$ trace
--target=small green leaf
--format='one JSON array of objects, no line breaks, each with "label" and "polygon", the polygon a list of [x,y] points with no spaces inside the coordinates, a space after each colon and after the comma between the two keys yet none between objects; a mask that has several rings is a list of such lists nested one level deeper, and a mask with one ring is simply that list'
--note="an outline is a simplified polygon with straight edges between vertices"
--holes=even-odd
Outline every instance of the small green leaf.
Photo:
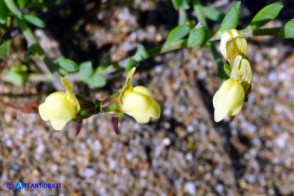
[{"label": "small green leaf", "polygon": [[134,67],[138,67],[139,65],[139,63],[133,59],[132,58],[128,58],[126,65],[126,69],[125,67],[126,71],[132,70],[131,69]]},{"label": "small green leaf", "polygon": [[42,49],[41,49],[39,44],[34,44],[30,46],[27,50],[24,55],[24,59],[27,60],[29,60],[32,56],[37,55],[42,55]]},{"label": "small green leaf", "polygon": [[147,51],[143,45],[139,44],[137,48],[136,52],[132,58],[136,61],[141,61],[147,58],[149,55]]},{"label": "small green leaf", "polygon": [[26,4],[26,0],[17,0],[17,2],[19,6],[20,7],[24,7]]},{"label": "small green leaf", "polygon": [[175,9],[178,10],[182,4],[183,2],[183,0],[172,0],[172,3]]},{"label": "small green leaf", "polygon": [[0,45],[2,43],[2,39],[5,33],[5,30],[4,29],[0,27]]},{"label": "small green leaf", "polygon": [[205,17],[213,21],[220,22],[224,17],[223,13],[222,13],[218,10],[214,8],[205,6],[202,7],[203,14],[204,12]]},{"label": "small green leaf", "polygon": [[182,5],[182,7],[186,10],[190,8],[190,0],[183,0]]},{"label": "small green leaf", "polygon": [[112,56],[108,55],[103,58],[101,60],[99,64],[99,68],[100,70],[104,70],[111,65],[111,57]]},{"label": "small green leaf", "polygon": [[7,7],[3,0],[0,0],[0,24],[5,24],[7,20],[8,12],[9,12]]},{"label": "small green leaf", "polygon": [[28,22],[38,27],[42,27],[41,28],[45,27],[45,23],[39,18],[35,16],[31,15],[24,15],[24,19]]},{"label": "small green leaf", "polygon": [[278,33],[279,36],[286,39],[290,39],[290,38],[294,39],[294,19],[292,19],[286,23],[280,30]]},{"label": "small green leaf", "polygon": [[227,63],[225,63],[224,66],[224,70],[228,77],[230,77],[231,73],[231,66]]},{"label": "small green leaf", "polygon": [[92,77],[85,81],[91,88],[100,88],[105,86],[107,82],[105,77],[104,76],[99,74],[96,74],[92,76]]},{"label": "small green leaf", "polygon": [[241,4],[238,0],[238,2],[234,2],[229,9],[222,22],[220,27],[219,31],[222,31],[220,32],[230,29],[235,29],[237,26],[240,14],[240,10]]},{"label": "small green leaf", "polygon": [[10,40],[8,40],[4,42],[0,45],[0,56],[4,58],[7,58],[9,56],[10,50]]},{"label": "small green leaf", "polygon": [[254,28],[258,28],[262,26],[272,20],[276,18],[282,9],[283,7],[283,3],[279,2],[277,2],[268,5],[261,9],[254,17],[250,24]]},{"label": "small green leaf", "polygon": [[18,65],[14,66],[8,71],[7,80],[15,85],[19,85],[19,86],[23,85],[26,80],[28,79],[29,74],[28,70],[29,71],[27,66],[23,64]]},{"label": "small green leaf", "polygon": [[58,61],[57,62],[61,68],[68,72],[74,72],[78,70],[78,64],[76,63],[72,60],[70,59],[60,58],[56,60]]},{"label": "small green leaf", "polygon": [[176,26],[169,34],[167,38],[166,44],[167,43],[169,43],[181,40],[182,39],[189,34],[190,30],[190,27],[186,25],[178,25],[180,26]]},{"label": "small green leaf", "polygon": [[190,31],[188,41],[188,46],[191,47],[199,48],[204,41],[205,37],[205,31],[203,27],[198,27],[200,28],[194,28]]},{"label": "small green leaf", "polygon": [[79,68],[79,72],[78,75],[79,75],[81,79],[86,80],[90,78],[93,74],[93,66],[91,61],[88,61],[81,63]]}]

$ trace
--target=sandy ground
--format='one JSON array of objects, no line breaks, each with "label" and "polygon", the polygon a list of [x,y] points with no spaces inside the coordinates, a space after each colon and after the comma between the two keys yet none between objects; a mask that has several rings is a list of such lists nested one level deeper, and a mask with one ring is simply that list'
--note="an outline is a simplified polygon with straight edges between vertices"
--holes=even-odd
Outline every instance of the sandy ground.
[{"label": "sandy ground", "polygon": [[[133,78],[134,84],[147,86],[161,106],[162,110],[161,118],[144,125],[138,124],[130,117],[123,118],[120,122],[121,135],[116,135],[112,128],[109,116],[101,114],[87,119],[79,136],[75,136],[75,125],[70,123],[62,132],[53,131],[49,123],[43,122],[37,113],[24,113],[4,103],[8,103],[18,106],[24,106],[34,101],[42,102],[52,89],[47,83],[29,82],[23,87],[13,86],[0,80],[0,195],[18,194],[23,195],[241,195],[294,195],[294,66],[293,41],[284,41],[278,38],[268,37],[249,39],[249,58],[252,64],[253,74],[252,91],[240,114],[230,123],[228,119],[220,123],[214,123],[213,118],[212,98],[221,83],[216,74],[216,65],[209,50],[184,49],[156,57],[143,63]],[[139,42],[150,47],[158,44],[163,41],[174,22],[169,22],[165,13],[173,9],[168,2],[163,1],[157,4],[152,0],[145,3],[135,3],[132,7],[118,6],[111,8],[96,8],[100,11],[90,12],[86,17],[75,22],[72,29],[64,32],[63,42],[72,41],[65,45],[58,37],[58,30],[40,33],[40,41],[53,40],[47,50],[52,56],[60,53],[80,61],[88,58],[97,62],[100,56],[107,52],[112,53],[112,59],[116,61],[125,57],[133,51]],[[89,97],[102,99],[119,90],[124,82],[125,73],[111,79],[106,88],[90,90],[79,82],[75,82],[76,92],[86,93]],[[10,181],[15,183],[19,181],[30,183],[46,182],[62,183],[62,189],[39,189],[7,190],[6,185]],[[5,73],[6,68],[19,59],[20,54],[13,54],[0,72]],[[88,22],[87,17],[92,18],[96,16],[94,22]],[[269,27],[280,23],[269,23]],[[87,36],[83,38],[83,32],[87,32]],[[74,31],[78,32],[67,38]],[[77,47],[68,51],[73,45]],[[160,17],[157,22],[151,22]],[[53,25],[51,20],[49,28]]]}]

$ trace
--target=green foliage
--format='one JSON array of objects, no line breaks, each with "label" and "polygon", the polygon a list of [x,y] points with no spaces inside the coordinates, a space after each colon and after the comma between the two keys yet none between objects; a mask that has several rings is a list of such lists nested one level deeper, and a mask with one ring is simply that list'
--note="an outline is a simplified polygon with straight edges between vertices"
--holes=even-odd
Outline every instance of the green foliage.
[{"label": "green foliage", "polygon": [[[173,0],[171,1],[175,9],[178,10],[180,24],[172,29],[169,33],[165,43],[161,46],[148,50],[142,45],[138,44],[135,54],[126,60],[115,64],[111,63],[111,55],[104,56],[98,66],[94,66],[91,61],[87,61],[79,64],[68,58],[59,58],[54,62],[51,61],[41,47],[33,32],[29,23],[37,27],[42,28],[47,24],[37,16],[43,11],[47,11],[49,7],[58,5],[64,0],[0,0],[0,57],[5,58],[9,57],[10,40],[1,43],[5,28],[18,28],[21,32],[30,47],[25,51],[24,60],[28,61],[37,57],[46,64],[51,74],[56,71],[60,75],[72,74],[79,77],[81,80],[92,88],[102,87],[106,85],[107,81],[105,77],[108,74],[120,70],[124,67],[127,71],[134,67],[138,67],[141,61],[159,54],[186,47],[200,48],[201,47],[209,47],[213,55],[218,66],[218,72],[221,79],[226,79],[230,72],[230,66],[227,64],[223,64],[222,59],[213,41],[218,41],[222,32],[229,29],[237,29],[241,6],[241,1],[234,1],[228,10],[225,14],[210,6],[203,6],[200,0]],[[280,27],[270,28],[259,28],[267,23],[275,19],[283,8],[283,3],[278,2],[267,5],[256,14],[248,27],[242,30],[242,34],[246,37],[250,37],[264,35],[277,35],[285,39],[294,38],[294,19],[290,20],[284,25]],[[13,67],[9,71],[9,79],[19,86],[28,78],[28,66],[21,64]],[[214,33],[207,24],[208,19],[216,24],[220,23],[218,30]],[[190,12],[193,8],[197,20],[191,16]],[[196,27],[193,26],[198,23]]]},{"label": "green foliage", "polygon": [[2,24],[2,25],[6,23],[9,11],[6,5],[3,0],[0,0],[0,24]]},{"label": "green foliage", "polygon": [[229,9],[222,22],[219,29],[220,32],[230,29],[235,29],[237,26],[240,14],[240,10],[241,4],[238,0],[238,2],[234,2]]},{"label": "green foliage", "polygon": [[294,38],[294,19],[293,19],[289,21],[279,30],[278,35],[283,38],[288,39],[292,38],[293,40]]},{"label": "green foliage", "polygon": [[190,8],[189,3],[190,0],[172,0],[172,3],[175,9],[177,10],[181,7],[185,9],[189,9]]},{"label": "green foliage", "polygon": [[181,25],[177,26],[173,29],[172,29],[167,38],[166,44],[167,43],[169,43],[181,40],[182,39],[188,35],[190,31],[190,27],[186,25]]},{"label": "green foliage", "polygon": [[132,58],[128,58],[127,60],[126,67],[126,71],[128,71],[132,69],[134,67],[138,67],[139,65],[139,63]]},{"label": "green foliage", "polygon": [[34,44],[30,46],[27,50],[24,55],[24,59],[27,60],[28,60],[32,57],[36,55],[41,55],[42,53],[42,51],[39,45],[38,44]]},{"label": "green foliage", "polygon": [[68,72],[73,72],[77,71],[79,67],[77,63],[70,59],[66,59],[66,58],[61,57],[56,60],[56,61],[61,68]]},{"label": "green foliage", "polygon": [[105,77],[102,75],[98,73],[95,73],[92,77],[85,81],[89,86],[91,88],[100,88],[105,86],[107,82]]},{"label": "green foliage", "polygon": [[95,70],[94,71],[92,62],[88,61],[81,63],[79,67],[79,72],[78,74],[82,81],[89,85],[89,87],[93,88],[97,88],[105,86],[107,82],[104,76],[101,74],[99,69],[98,68]]},{"label": "green foliage", "polygon": [[79,67],[79,73],[78,73],[81,79],[85,81],[86,80],[90,78],[92,76],[93,72],[93,67],[92,62],[88,61],[81,63]]},{"label": "green foliage", "polygon": [[20,65],[13,66],[9,71],[7,75],[7,80],[15,85],[19,85],[19,86],[23,85],[26,80],[28,79],[29,75],[29,71],[27,66],[23,64],[18,64]]},{"label": "green foliage", "polygon": [[213,21],[220,22],[224,17],[224,15],[218,10],[212,7],[203,6],[202,9],[203,13],[205,16],[207,18]]},{"label": "green foliage", "polygon": [[143,45],[139,44],[136,51],[135,55],[133,57],[134,60],[137,61],[142,61],[142,60],[147,58],[149,56],[147,51]]},{"label": "green foliage", "polygon": [[17,3],[19,7],[24,7],[32,11],[40,11],[44,10],[53,6],[59,5],[63,0],[17,0]]},{"label": "green foliage", "polygon": [[7,58],[9,56],[10,46],[10,40],[8,40],[4,42],[0,45],[0,57],[5,58]]},{"label": "green foliage", "polygon": [[19,7],[25,7],[25,6],[27,2],[27,0],[17,0],[17,5],[18,3]]},{"label": "green foliage", "polygon": [[276,18],[282,9],[283,7],[283,3],[279,2],[277,2],[266,6],[257,13],[252,20],[250,24],[253,28],[258,28],[262,26]]},{"label": "green foliage", "polygon": [[24,19],[28,22],[38,27],[42,27],[41,28],[45,27],[45,23],[39,18],[35,16],[31,15],[24,15]]},{"label": "green foliage", "polygon": [[227,76],[229,77],[231,74],[231,68],[230,64],[226,63],[224,65],[224,70]]},{"label": "green foliage", "polygon": [[109,55],[105,56],[107,57],[102,58],[100,62],[98,67],[99,71],[103,71],[108,68],[111,64],[111,56]]},{"label": "green foliage", "polygon": [[189,34],[188,41],[188,43],[187,43],[189,47],[193,47],[198,48],[201,46],[205,39],[205,30],[202,26],[200,27],[196,27],[191,30]]}]

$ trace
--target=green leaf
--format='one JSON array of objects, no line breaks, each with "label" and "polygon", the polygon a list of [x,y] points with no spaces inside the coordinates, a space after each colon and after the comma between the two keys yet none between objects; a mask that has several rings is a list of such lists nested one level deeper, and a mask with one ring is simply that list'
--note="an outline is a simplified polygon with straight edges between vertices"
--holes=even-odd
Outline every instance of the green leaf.
[{"label": "green leaf", "polygon": [[254,28],[258,28],[262,26],[272,20],[276,18],[282,9],[283,7],[283,3],[279,2],[277,2],[266,6],[259,11],[254,17],[250,24]]},{"label": "green leaf", "polygon": [[125,67],[126,71],[132,70],[131,69],[134,67],[138,67],[139,65],[139,63],[133,59],[132,58],[128,58],[126,65],[126,69]]},{"label": "green leaf", "polygon": [[183,0],[182,5],[182,7],[186,10],[190,8],[190,0]]},{"label": "green leaf", "polygon": [[86,80],[90,78],[93,74],[93,66],[91,61],[87,61],[82,63],[81,63],[79,68],[79,72],[78,74],[82,80]]},{"label": "green leaf", "polygon": [[35,16],[31,15],[24,15],[24,19],[28,22],[38,27],[42,27],[41,28],[45,27],[45,23],[39,18]]},{"label": "green leaf", "polygon": [[132,58],[136,61],[141,61],[147,58],[149,55],[147,51],[143,45],[139,44],[137,48],[136,52]]},{"label": "green leaf", "polygon": [[92,77],[85,81],[91,88],[100,88],[105,86],[107,82],[105,77],[104,76],[99,74],[96,74],[92,76]]},{"label": "green leaf", "polygon": [[0,24],[5,24],[7,20],[8,12],[9,12],[7,7],[3,0],[0,0]]},{"label": "green leaf", "polygon": [[2,43],[2,39],[5,33],[5,30],[4,29],[0,27],[0,45]]},{"label": "green leaf", "polygon": [[20,7],[24,7],[26,4],[26,0],[17,0],[17,2],[19,6]]},{"label": "green leaf", "polygon": [[204,41],[205,37],[205,31],[203,27],[198,27],[200,28],[194,28],[190,31],[188,41],[188,43],[187,43],[189,47],[192,47],[199,48]]},{"label": "green leaf", "polygon": [[104,57],[104,59],[103,57],[99,63],[99,68],[100,70],[104,70],[110,66],[111,64],[111,55],[108,55]]},{"label": "green leaf", "polygon": [[231,73],[231,66],[227,63],[225,63],[224,66],[224,70],[228,77],[230,77]]},{"label": "green leaf", "polygon": [[278,33],[279,36],[286,39],[290,39],[290,38],[294,39],[294,19],[292,19],[286,23],[280,30]]},{"label": "green leaf", "polygon": [[0,56],[4,58],[7,58],[9,56],[10,50],[10,40],[8,40],[4,42],[0,45]]},{"label": "green leaf", "polygon": [[183,2],[183,0],[172,0],[172,3],[175,9],[178,10],[182,4]]},{"label": "green leaf", "polygon": [[42,55],[42,49],[41,49],[39,44],[34,44],[30,46],[27,50],[24,55],[24,59],[27,60],[29,60],[32,56],[37,55]]},{"label": "green leaf", "polygon": [[72,60],[70,59],[61,58],[57,59],[57,62],[61,68],[68,72],[74,72],[78,70],[78,64]]},{"label": "green leaf", "polygon": [[223,13],[222,13],[218,10],[214,8],[205,6],[204,7],[203,5],[202,10],[206,18],[211,19],[209,20],[220,22],[224,17]]},{"label": "green leaf", "polygon": [[14,66],[8,71],[7,80],[15,85],[19,85],[19,86],[24,84],[27,79],[28,79],[29,74],[28,70],[29,71],[27,66],[23,64],[18,65]]},{"label": "green leaf", "polygon": [[229,9],[222,22],[220,27],[219,31],[222,31],[220,32],[230,29],[235,29],[237,26],[240,14],[240,10],[241,4],[238,0],[238,2],[234,2]]},{"label": "green leaf", "polygon": [[167,43],[169,43],[181,40],[182,39],[189,34],[190,30],[190,27],[186,25],[178,25],[180,26],[176,26],[169,34],[167,38],[166,44]]}]

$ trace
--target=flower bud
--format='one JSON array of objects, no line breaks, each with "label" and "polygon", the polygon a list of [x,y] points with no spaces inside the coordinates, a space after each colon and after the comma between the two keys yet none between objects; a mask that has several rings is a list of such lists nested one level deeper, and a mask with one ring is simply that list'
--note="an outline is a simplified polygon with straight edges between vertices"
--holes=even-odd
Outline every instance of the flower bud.
[{"label": "flower bud", "polygon": [[224,119],[226,115],[233,116],[239,113],[242,107],[244,102],[244,98],[245,94],[242,86],[237,80],[230,78],[232,79],[229,79],[224,82],[223,83],[220,88],[216,93],[213,98],[213,105],[215,109],[214,114],[214,119],[217,123],[218,122]]},{"label": "flower bud", "polygon": [[39,107],[39,113],[41,117],[44,121],[50,121],[52,126],[55,130],[60,130],[64,127],[66,123],[75,118],[80,109],[80,106],[78,101],[76,97],[74,96],[73,92],[73,88],[71,84],[64,78],[60,78],[63,84],[66,89],[66,92],[56,92],[51,94],[46,98],[44,103],[42,103]]},{"label": "flower bud", "polygon": [[146,87],[140,86],[133,87],[132,83],[130,81],[135,71],[135,67],[129,71],[129,72],[126,79],[126,82],[119,96],[119,107],[121,111],[135,118],[135,120],[139,123],[146,123],[150,121],[150,118],[154,118],[158,119],[160,116],[161,110],[159,104],[155,101],[154,101],[150,92]]},{"label": "flower bud", "polygon": [[232,78],[240,82],[243,88],[245,93],[247,94],[250,89],[252,78],[252,72],[250,62],[245,58],[240,55],[238,55],[234,60],[234,61],[231,72],[230,78]]},{"label": "flower bud", "polygon": [[241,34],[238,30],[234,29],[230,29],[222,33],[220,44],[220,50],[225,59],[231,63],[229,64],[232,64],[236,56],[239,55],[247,56],[248,55],[248,51],[247,42],[246,40]]}]

